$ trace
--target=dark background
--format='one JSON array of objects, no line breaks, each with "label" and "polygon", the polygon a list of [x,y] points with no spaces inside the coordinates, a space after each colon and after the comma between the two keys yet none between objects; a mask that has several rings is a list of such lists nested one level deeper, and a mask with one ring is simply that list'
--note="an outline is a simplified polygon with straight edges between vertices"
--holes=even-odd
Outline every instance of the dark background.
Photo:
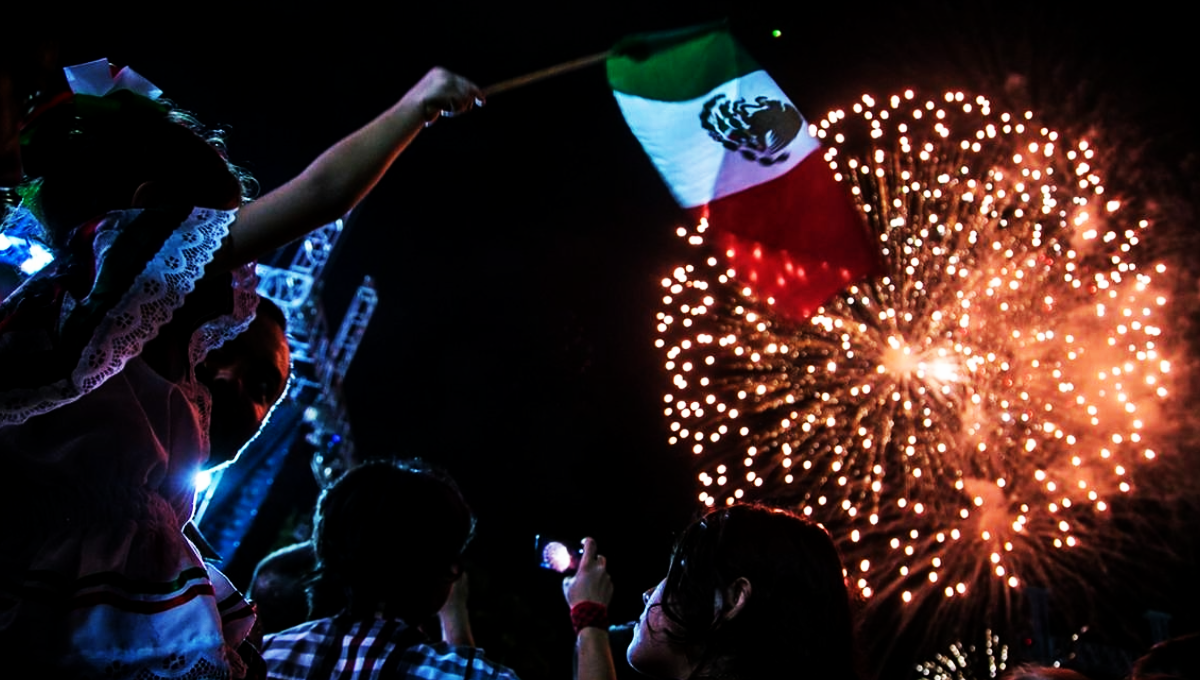
[{"label": "dark background", "polygon": [[[640,594],[664,573],[671,539],[697,511],[688,452],[668,448],[660,398],[666,378],[652,336],[660,280],[682,257],[673,229],[683,218],[620,117],[599,66],[493,97],[482,111],[440,122],[421,136],[356,213],[326,276],[326,306],[337,320],[363,275],[375,277],[381,302],[345,384],[358,452],[425,457],[451,470],[482,520],[473,553],[472,604],[480,644],[529,679],[569,673],[570,631],[556,578],[532,567],[532,537],[536,532],[596,537],[617,585],[613,620],[633,619],[641,609]],[[255,175],[265,191],[281,184],[325,148],[390,105],[431,66],[442,65],[485,85],[608,48],[623,35],[728,17],[737,36],[811,118],[866,92],[887,95],[912,86],[933,94],[949,86],[989,96],[1002,108],[1031,107],[1064,133],[1086,132],[1108,142],[1113,151],[1101,170],[1110,189],[1141,194],[1156,213],[1165,244],[1190,244],[1196,193],[1195,66],[1190,23],[1158,1],[1104,7],[1091,3],[949,3],[801,3],[621,0],[597,4],[496,3],[482,9],[458,3],[376,5],[354,1],[308,6],[167,6],[149,13],[29,19],[29,28],[51,38],[61,65],[100,58],[131,65],[207,123],[229,126],[231,156]],[[1149,638],[1139,610],[1153,606],[1174,614],[1173,632],[1196,628],[1195,537],[1180,536],[1177,561],[1133,576],[1160,584],[1160,598],[1137,596],[1127,609],[1132,619],[1112,624],[1111,644],[1139,653]],[[1179,294],[1195,296],[1195,268],[1180,270]],[[292,469],[293,506],[313,491]],[[1097,578],[1097,598],[1121,590]],[[953,636],[929,636],[929,648],[942,649]]]}]

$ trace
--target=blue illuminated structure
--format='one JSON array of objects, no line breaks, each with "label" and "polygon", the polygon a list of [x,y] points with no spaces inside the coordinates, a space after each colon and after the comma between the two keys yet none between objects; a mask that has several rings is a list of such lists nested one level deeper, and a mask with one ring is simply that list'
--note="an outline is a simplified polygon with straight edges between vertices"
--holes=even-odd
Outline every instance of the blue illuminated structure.
[{"label": "blue illuminated structure", "polygon": [[293,364],[292,382],[261,434],[243,449],[236,463],[214,473],[209,487],[201,491],[196,518],[200,530],[228,565],[237,556],[239,547],[256,520],[257,514],[289,456],[309,456],[317,484],[321,486],[344,470],[354,451],[340,386],[379,301],[370,276],[363,279],[336,333],[331,339],[323,306],[320,301],[321,277],[344,226],[342,219],[314,231],[298,244],[288,267],[259,265],[259,293],[277,303],[286,316]]}]

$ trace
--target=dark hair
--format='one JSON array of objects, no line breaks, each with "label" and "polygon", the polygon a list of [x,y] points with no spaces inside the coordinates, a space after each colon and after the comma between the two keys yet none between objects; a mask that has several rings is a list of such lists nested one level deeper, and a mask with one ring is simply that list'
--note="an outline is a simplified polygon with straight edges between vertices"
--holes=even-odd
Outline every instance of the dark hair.
[{"label": "dark hair", "polygon": [[102,97],[77,96],[65,97],[35,114],[22,131],[22,159],[29,182],[22,192],[30,209],[47,228],[46,240],[51,247],[62,248],[70,231],[85,221],[114,210],[128,208],[137,189],[145,182],[155,181],[156,200],[171,207],[233,208],[239,206],[253,187],[253,178],[227,162],[222,131],[208,129],[190,114],[161,99],[153,101],[125,90]]},{"label": "dark hair", "polygon": [[375,460],[354,467],[321,494],[314,520],[313,542],[318,562],[317,573],[323,587],[345,592],[351,615],[358,617],[372,615],[382,603],[390,613],[410,621],[432,616],[445,602],[451,584],[458,576],[458,561],[474,533],[476,519],[454,481],[443,472],[420,461]]},{"label": "dark hair", "polygon": [[302,623],[310,618],[310,607],[305,591],[305,582],[314,569],[316,560],[311,542],[307,541],[276,550],[257,563],[245,596],[255,603],[257,616],[264,633],[273,633]]},{"label": "dark hair", "polygon": [[1015,668],[1001,676],[1005,680],[1088,680],[1087,676],[1073,670],[1059,667],[1025,664]]},{"label": "dark hair", "polygon": [[1194,632],[1154,644],[1147,653],[1134,662],[1129,680],[1200,680],[1200,633]]},{"label": "dark hair", "polygon": [[[714,511],[690,525],[676,543],[662,596],[663,612],[677,630],[664,631],[687,650],[698,650],[697,674],[716,672],[740,679],[798,677],[855,678],[853,638],[849,600],[839,555],[826,530],[789,511],[751,504],[741,504]],[[750,597],[735,617],[714,621],[714,592],[723,591],[740,577],[750,582]]]},{"label": "dark hair", "polygon": [[258,304],[256,310],[256,315],[273,321],[286,334],[288,330],[288,325],[286,317],[281,307],[273,300],[265,296],[260,295]]}]

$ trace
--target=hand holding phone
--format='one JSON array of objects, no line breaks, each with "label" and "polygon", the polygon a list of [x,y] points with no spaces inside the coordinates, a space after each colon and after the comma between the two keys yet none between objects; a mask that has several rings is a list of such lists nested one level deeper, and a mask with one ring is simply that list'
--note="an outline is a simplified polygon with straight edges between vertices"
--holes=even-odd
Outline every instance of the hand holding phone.
[{"label": "hand holding phone", "polygon": [[596,542],[590,538],[584,538],[583,543],[583,553],[578,562],[577,573],[564,579],[563,584],[564,596],[570,606],[586,601],[594,602],[607,606],[611,599],[613,591],[612,581],[606,569],[606,558],[598,553]]}]

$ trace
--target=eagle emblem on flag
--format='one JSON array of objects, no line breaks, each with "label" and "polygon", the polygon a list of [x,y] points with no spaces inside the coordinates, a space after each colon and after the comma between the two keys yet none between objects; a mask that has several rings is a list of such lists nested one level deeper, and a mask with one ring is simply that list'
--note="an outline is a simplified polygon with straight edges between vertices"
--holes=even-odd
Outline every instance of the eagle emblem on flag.
[{"label": "eagle emblem on flag", "polygon": [[739,153],[743,158],[764,165],[771,165],[788,160],[790,154],[785,150],[802,130],[804,123],[801,113],[789,102],[758,95],[751,102],[744,98],[731,99],[724,94],[718,94],[704,102],[700,116],[701,124],[713,139],[731,151]]}]

